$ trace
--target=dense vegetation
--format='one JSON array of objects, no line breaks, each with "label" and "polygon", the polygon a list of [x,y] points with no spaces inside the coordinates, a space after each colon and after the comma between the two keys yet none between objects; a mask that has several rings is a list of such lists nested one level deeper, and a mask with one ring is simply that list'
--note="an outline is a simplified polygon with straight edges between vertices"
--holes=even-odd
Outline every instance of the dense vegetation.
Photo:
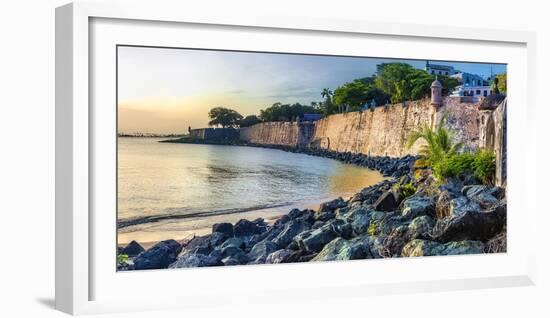
[{"label": "dense vegetation", "polygon": [[292,121],[299,117],[301,117],[307,113],[320,113],[320,109],[313,106],[304,105],[297,103],[291,105],[289,104],[276,103],[260,111],[260,118],[264,121]]},{"label": "dense vegetation", "polygon": [[224,128],[234,127],[238,127],[239,121],[243,119],[243,116],[236,111],[235,110],[223,107],[215,107],[210,110],[208,115],[211,120],[207,123],[211,126],[220,126]]},{"label": "dense vegetation", "polygon": [[419,140],[423,140],[424,144],[421,148],[419,153],[421,157],[416,163],[416,168],[421,169],[432,169],[436,178],[440,181],[446,180],[447,178],[473,176],[479,181],[485,184],[490,184],[494,181],[495,167],[496,166],[494,154],[488,151],[482,150],[474,152],[459,152],[462,144],[453,142],[453,135],[451,130],[444,127],[445,121],[444,116],[435,130],[431,130],[427,125],[423,125],[409,135],[408,144],[409,148]]}]

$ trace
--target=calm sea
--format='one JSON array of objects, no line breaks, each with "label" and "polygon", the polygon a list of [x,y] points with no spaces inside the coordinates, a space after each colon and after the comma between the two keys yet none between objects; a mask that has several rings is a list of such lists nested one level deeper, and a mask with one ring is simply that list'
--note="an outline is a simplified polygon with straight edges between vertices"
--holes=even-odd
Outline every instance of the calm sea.
[{"label": "calm sea", "polygon": [[118,138],[118,222],[119,226],[118,241],[122,244],[134,239],[140,242],[151,242],[169,238],[180,239],[196,234],[201,235],[208,232],[213,223],[225,221],[234,222],[242,218],[253,219],[257,217],[272,218],[287,212],[292,208],[316,207],[321,202],[342,196],[346,198],[364,187],[380,181],[382,177],[378,172],[342,163],[329,159],[271,149],[235,146],[161,143],[154,138]]}]

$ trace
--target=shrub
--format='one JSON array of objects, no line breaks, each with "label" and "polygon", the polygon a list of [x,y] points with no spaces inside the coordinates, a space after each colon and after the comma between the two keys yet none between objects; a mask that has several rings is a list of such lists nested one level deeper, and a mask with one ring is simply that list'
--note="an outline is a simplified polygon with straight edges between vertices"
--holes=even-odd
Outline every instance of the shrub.
[{"label": "shrub", "polygon": [[496,166],[496,159],[494,154],[488,151],[480,151],[475,155],[474,163],[472,169],[475,177],[481,181],[486,184],[493,182]]},{"label": "shrub", "polygon": [[416,193],[417,190],[411,182],[409,183],[403,184],[399,184],[397,185],[397,189],[399,192],[400,196],[404,199],[411,196]]},{"label": "shrub", "polygon": [[368,228],[367,232],[369,236],[373,236],[377,234],[378,230],[378,226],[377,222],[373,221],[371,221]]},{"label": "shrub", "polygon": [[490,152],[484,150],[473,153],[466,153],[454,154],[436,162],[433,166],[434,175],[439,180],[443,180],[452,177],[458,177],[467,174],[472,174],[481,182],[487,184],[492,182],[495,171],[495,156]]},{"label": "shrub", "polygon": [[117,263],[120,267],[121,266],[127,265],[127,263],[129,260],[129,256],[125,254],[121,254],[117,255]]}]

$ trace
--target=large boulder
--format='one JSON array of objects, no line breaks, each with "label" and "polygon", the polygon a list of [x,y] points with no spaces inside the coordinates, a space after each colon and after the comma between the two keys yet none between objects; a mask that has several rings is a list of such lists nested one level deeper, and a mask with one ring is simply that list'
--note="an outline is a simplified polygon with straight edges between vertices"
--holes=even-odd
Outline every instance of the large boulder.
[{"label": "large boulder", "polygon": [[289,216],[291,220],[295,220],[300,219],[305,221],[309,223],[313,223],[315,221],[314,217],[315,215],[315,211],[307,209],[304,210],[294,209],[289,212],[288,216]]},{"label": "large boulder", "polygon": [[239,248],[242,248],[244,245],[242,238],[237,237],[233,237],[226,240],[221,244],[219,248],[223,249],[224,248],[231,246]]},{"label": "large boulder", "polygon": [[234,235],[238,237],[239,236],[251,236],[253,235],[262,233],[264,230],[264,228],[256,223],[249,221],[245,219],[241,219],[233,226]]},{"label": "large boulder", "polygon": [[267,256],[265,263],[269,264],[273,264],[284,263],[292,262],[294,257],[297,253],[296,251],[288,249],[282,249],[272,253]]},{"label": "large boulder", "polygon": [[449,204],[449,211],[448,215],[450,216],[454,216],[463,214],[467,212],[479,212],[481,209],[481,207],[477,202],[469,200],[466,196],[461,196],[451,200]]},{"label": "large boulder", "polygon": [[328,202],[325,202],[321,204],[318,211],[319,213],[324,212],[333,211],[339,208],[345,207],[348,204],[340,197],[336,199]]},{"label": "large boulder", "polygon": [[249,260],[249,264],[262,264],[266,262],[267,256],[277,250],[278,246],[274,243],[269,241],[262,241],[253,246],[247,256]]},{"label": "large boulder", "polygon": [[324,212],[316,213],[314,217],[315,221],[320,221],[325,222],[329,220],[334,219],[336,215],[335,212],[329,211]]},{"label": "large boulder", "polygon": [[342,238],[338,237],[327,244],[324,247],[311,261],[330,261],[345,260],[360,259],[364,258],[368,255],[365,251],[365,241],[361,238],[356,238],[352,240],[346,240]]},{"label": "large boulder", "polygon": [[228,237],[225,233],[217,232],[213,232],[210,236],[210,245],[211,247],[215,247],[221,245]]},{"label": "large boulder", "polygon": [[137,255],[146,250],[139,244],[139,243],[134,240],[133,240],[118,253],[120,254],[125,254],[131,257],[137,256]]},{"label": "large boulder", "polygon": [[228,256],[222,259],[222,263],[226,266],[237,265],[242,265],[247,263],[249,259],[245,253],[240,253],[229,256]]},{"label": "large boulder", "polygon": [[182,248],[181,244],[174,240],[167,240],[158,243],[149,249],[139,254],[134,260],[134,269],[138,270],[149,269],[161,269],[166,268],[175,261]]},{"label": "large boulder", "polygon": [[506,223],[506,203],[500,203],[499,205],[490,210],[480,211],[467,211],[461,214],[448,217],[438,221],[435,226],[431,235],[434,240],[442,242],[466,240],[476,240],[485,241],[493,237],[497,234],[501,232]]},{"label": "large boulder", "polygon": [[482,185],[469,185],[471,186],[466,186],[462,189],[462,193],[470,200],[479,204],[483,208],[487,209],[492,207],[498,204],[499,200],[503,193],[502,189],[498,187],[490,187]]},{"label": "large boulder", "polygon": [[332,223],[328,223],[319,228],[303,232],[294,237],[294,239],[300,248],[301,249],[310,252],[319,252],[324,246],[335,238],[338,234],[334,231]]},{"label": "large boulder", "polygon": [[368,232],[371,220],[370,214],[364,214],[356,217],[351,224],[353,232],[357,235],[361,235]]},{"label": "large boulder", "polygon": [[391,211],[395,210],[399,207],[400,201],[400,195],[396,192],[398,191],[390,190],[382,194],[376,201],[373,205],[374,209],[378,211]]},{"label": "large boulder", "polygon": [[272,242],[276,244],[280,248],[284,248],[288,246],[295,236],[302,232],[309,230],[312,226],[307,222],[299,219],[295,220],[286,223],[283,229],[276,237],[272,239]]},{"label": "large boulder", "polygon": [[212,226],[212,233],[217,232],[225,234],[228,237],[232,237],[234,233],[233,232],[233,225],[230,223],[217,223]]},{"label": "large boulder", "polygon": [[209,255],[197,254],[189,253],[183,255],[174,263],[170,264],[169,268],[184,268],[199,267],[220,266],[224,265],[219,258]]},{"label": "large boulder", "polygon": [[411,220],[419,216],[424,215],[433,215],[435,210],[435,205],[434,201],[431,197],[419,195],[414,195],[409,197],[402,202],[401,207],[402,215],[407,218],[411,219]]},{"label": "large boulder", "polygon": [[213,249],[212,245],[212,241],[216,242],[218,235],[224,235],[218,232],[213,239],[211,235],[207,235],[199,237],[195,237],[188,242],[188,243],[184,245],[182,250],[180,254],[181,255],[189,253],[208,255]]},{"label": "large boulder", "polygon": [[428,236],[435,224],[435,223],[432,217],[426,215],[415,218],[408,226],[408,237],[412,239]]},{"label": "large boulder", "polygon": [[451,242],[444,244],[432,241],[418,239],[414,239],[404,246],[402,252],[402,256],[407,257],[429,256],[444,255],[480,254],[484,252],[484,244],[479,241],[465,241]]}]

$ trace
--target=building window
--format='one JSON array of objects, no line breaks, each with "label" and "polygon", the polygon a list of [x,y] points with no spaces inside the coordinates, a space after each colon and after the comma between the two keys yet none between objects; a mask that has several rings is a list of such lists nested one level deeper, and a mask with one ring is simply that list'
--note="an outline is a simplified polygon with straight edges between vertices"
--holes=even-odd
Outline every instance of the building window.
[{"label": "building window", "polygon": [[487,90],[484,90],[484,94],[482,95],[487,96],[488,94]]},{"label": "building window", "polygon": [[449,75],[449,72],[445,72],[445,75]]},{"label": "building window", "polygon": [[476,90],[476,95],[480,95],[481,93],[481,91],[480,90]]},{"label": "building window", "polygon": [[477,80],[477,85],[480,86],[481,86],[481,80]]},{"label": "building window", "polygon": [[434,74],[434,72],[435,71],[431,70],[431,74]]}]

